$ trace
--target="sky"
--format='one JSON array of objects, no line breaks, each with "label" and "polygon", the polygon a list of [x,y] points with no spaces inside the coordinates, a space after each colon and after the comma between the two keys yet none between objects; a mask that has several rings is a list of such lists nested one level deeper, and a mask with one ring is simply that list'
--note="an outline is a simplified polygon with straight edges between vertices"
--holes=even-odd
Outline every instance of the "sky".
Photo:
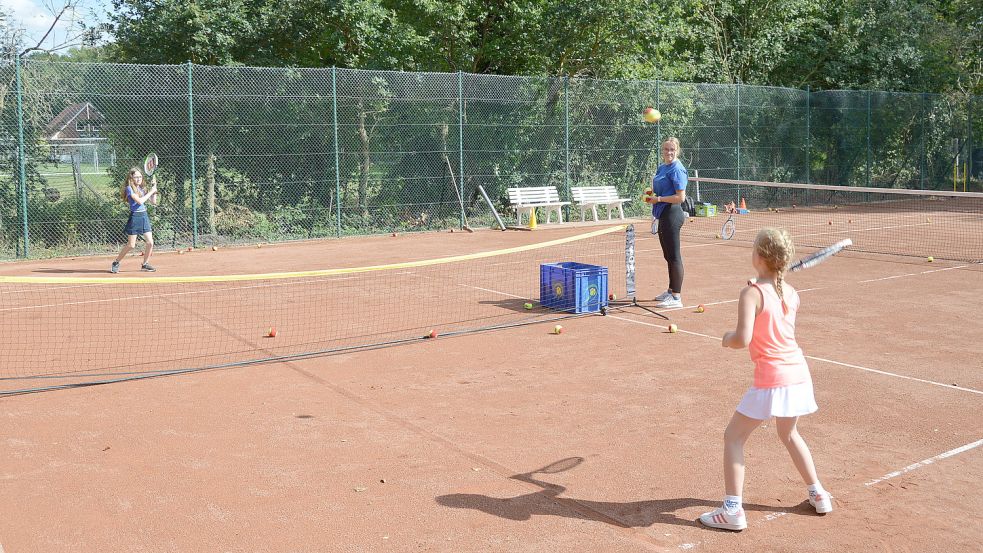
[{"label": "sky", "polygon": [[[48,29],[53,21],[54,17],[66,3],[66,0],[0,0],[0,9],[11,16],[8,23],[13,27],[25,29],[25,46],[32,46],[36,44]],[[81,21],[90,26],[103,21],[101,17],[93,15],[93,11],[104,13],[110,5],[110,0],[79,0],[77,9],[74,14],[75,19]],[[62,21],[42,47],[48,47],[65,41],[69,29],[63,21],[71,18],[71,14],[66,13]]]}]

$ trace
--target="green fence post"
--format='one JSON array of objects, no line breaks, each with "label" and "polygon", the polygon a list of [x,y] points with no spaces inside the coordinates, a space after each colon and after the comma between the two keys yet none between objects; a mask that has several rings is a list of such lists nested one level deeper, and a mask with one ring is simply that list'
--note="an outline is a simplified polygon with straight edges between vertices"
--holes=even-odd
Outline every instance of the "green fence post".
[{"label": "green fence post", "polygon": [[[565,138],[565,190],[568,200],[572,194],[570,184],[570,132],[569,109],[569,76],[564,74],[564,114],[565,120],[564,124]],[[568,222],[570,219],[570,205],[564,207]]]},{"label": "green fence post", "polygon": [[[741,100],[741,84],[739,81],[736,85],[736,130],[737,134],[736,149],[736,177],[739,181],[741,178]],[[740,197],[740,189],[738,184],[738,204]]]},{"label": "green fence post", "polygon": [[[661,132],[661,118],[656,124],[657,140],[657,144],[656,146],[658,151],[656,155],[657,160],[662,158],[660,157],[661,151],[662,139]],[[661,81],[656,80],[656,104],[655,108],[661,115],[660,89],[660,85]]]},{"label": "green fence post", "polygon": [[342,232],[341,215],[341,198],[340,175],[340,161],[338,131],[337,86],[336,69],[333,65],[331,73],[332,95],[333,129],[336,190],[335,193],[337,237],[341,237]]},{"label": "green fence post", "polygon": [[919,188],[924,189],[926,157],[926,124],[925,122],[928,116],[928,97],[926,93],[922,93],[922,101],[921,134],[920,173],[919,180]]},{"label": "green fence post", "polygon": [[23,248],[25,258],[29,257],[30,252],[29,245],[28,212],[26,173],[24,126],[21,62],[21,58],[18,53],[15,60],[15,70],[18,126],[18,159],[19,181],[21,195],[21,199],[23,230]]},{"label": "green fence post", "polygon": [[192,247],[198,247],[197,207],[196,196],[196,179],[194,129],[193,90],[193,65],[191,61],[187,61],[187,68],[188,111],[189,123],[189,151],[190,173],[190,187],[192,222]]},{"label": "green fence post", "polygon": [[810,127],[811,117],[811,87],[806,84],[806,127],[805,146],[806,150],[805,163],[805,181],[808,185],[810,182],[811,158],[811,131]]},{"label": "green fence post", "polygon": [[458,88],[459,142],[459,185],[461,203],[460,222],[461,228],[465,228],[465,219],[463,197],[464,199],[464,187],[463,134],[464,118],[463,95],[463,73],[458,70]]},{"label": "green fence post", "polygon": [[867,92],[866,129],[866,186],[871,187],[871,105],[871,92],[869,89]]}]

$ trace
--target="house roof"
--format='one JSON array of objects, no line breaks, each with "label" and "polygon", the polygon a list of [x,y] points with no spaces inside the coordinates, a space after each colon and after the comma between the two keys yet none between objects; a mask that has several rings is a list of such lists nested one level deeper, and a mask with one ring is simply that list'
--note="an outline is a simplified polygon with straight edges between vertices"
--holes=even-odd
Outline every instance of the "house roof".
[{"label": "house roof", "polygon": [[95,120],[101,122],[104,118],[102,114],[89,102],[83,102],[70,105],[63,109],[56,117],[51,120],[47,126],[45,134],[49,140],[53,140],[76,139],[80,138],[75,123],[79,121]]}]

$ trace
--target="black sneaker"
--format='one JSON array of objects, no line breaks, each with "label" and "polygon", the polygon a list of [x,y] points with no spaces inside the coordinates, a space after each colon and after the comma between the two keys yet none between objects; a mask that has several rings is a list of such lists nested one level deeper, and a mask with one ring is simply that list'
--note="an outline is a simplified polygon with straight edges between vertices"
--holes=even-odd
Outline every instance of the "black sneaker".
[{"label": "black sneaker", "polygon": [[155,267],[154,267],[148,263],[143,263],[141,267],[143,271],[151,272],[155,272],[156,271]]},{"label": "black sneaker", "polygon": [[113,261],[111,267],[110,272],[114,274],[118,273],[119,271],[120,263],[117,261]]}]

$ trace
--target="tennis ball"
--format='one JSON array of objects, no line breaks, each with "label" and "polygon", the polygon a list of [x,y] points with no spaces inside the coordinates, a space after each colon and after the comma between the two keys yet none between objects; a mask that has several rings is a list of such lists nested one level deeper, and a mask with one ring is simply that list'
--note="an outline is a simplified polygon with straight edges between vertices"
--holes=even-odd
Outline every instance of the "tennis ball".
[{"label": "tennis ball", "polygon": [[934,261],[934,257],[932,256],[928,256],[927,259],[928,262],[932,262]]},{"label": "tennis ball", "polygon": [[614,301],[617,300],[617,295],[614,293],[610,293],[609,295],[609,299],[610,301]]},{"label": "tennis ball", "polygon": [[523,305],[525,309],[530,310],[533,308],[533,304],[531,302],[527,302]]},{"label": "tennis ball", "polygon": [[668,327],[668,331],[671,333],[676,333],[678,329],[677,325],[675,324],[670,324]]},{"label": "tennis ball", "polygon": [[176,252],[180,255],[184,253],[184,250],[179,250]]},{"label": "tennis ball", "polygon": [[697,306],[696,312],[699,313],[703,313],[705,310],[704,306],[701,304]]},{"label": "tennis ball", "polygon": [[721,235],[720,234],[716,234],[715,237],[717,239],[721,239]]},{"label": "tennis ball", "polygon": [[268,331],[267,336],[272,338],[277,336],[277,332],[276,328],[271,326]]},{"label": "tennis ball", "polygon": [[425,338],[434,339],[438,337],[438,333],[435,329],[431,329],[429,333]]},{"label": "tennis ball", "polygon": [[926,218],[926,223],[930,223],[932,222],[931,218]]},{"label": "tennis ball", "polygon": [[553,334],[562,334],[564,329],[561,325],[555,325],[553,329]]},{"label": "tennis ball", "polygon": [[212,251],[218,251],[218,247],[216,246],[212,246]]},{"label": "tennis ball", "polygon": [[643,116],[646,122],[651,123],[658,123],[661,119],[661,115],[660,111],[655,109],[651,107],[647,107],[643,112]]}]

